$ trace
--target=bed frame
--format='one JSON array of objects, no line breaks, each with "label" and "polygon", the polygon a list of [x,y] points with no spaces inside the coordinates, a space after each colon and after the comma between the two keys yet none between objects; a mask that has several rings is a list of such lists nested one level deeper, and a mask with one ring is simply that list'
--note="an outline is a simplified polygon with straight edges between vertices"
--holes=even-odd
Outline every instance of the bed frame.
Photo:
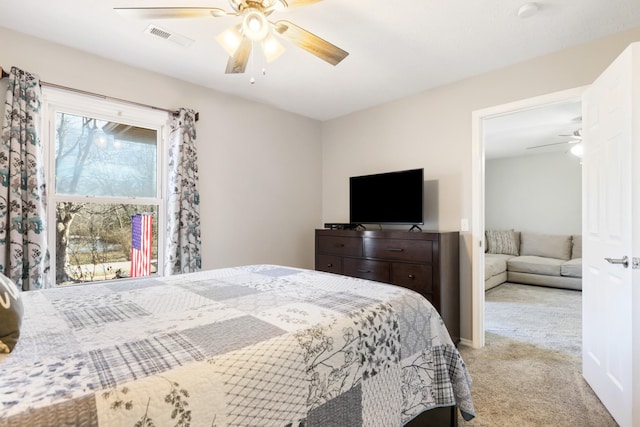
[{"label": "bed frame", "polygon": [[405,427],[458,427],[457,406],[450,406],[448,407],[434,408],[434,409],[424,412],[409,422]]}]

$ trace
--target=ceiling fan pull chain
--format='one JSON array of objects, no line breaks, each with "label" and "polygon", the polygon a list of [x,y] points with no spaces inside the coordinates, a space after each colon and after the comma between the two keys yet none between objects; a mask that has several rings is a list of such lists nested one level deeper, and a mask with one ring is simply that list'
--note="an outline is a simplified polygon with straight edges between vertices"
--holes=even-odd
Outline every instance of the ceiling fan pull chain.
[{"label": "ceiling fan pull chain", "polygon": [[250,63],[251,73],[250,84],[255,84],[256,80],[254,76],[255,76],[255,74],[254,59],[255,55],[253,47],[254,42],[252,40],[252,53],[249,59]]}]

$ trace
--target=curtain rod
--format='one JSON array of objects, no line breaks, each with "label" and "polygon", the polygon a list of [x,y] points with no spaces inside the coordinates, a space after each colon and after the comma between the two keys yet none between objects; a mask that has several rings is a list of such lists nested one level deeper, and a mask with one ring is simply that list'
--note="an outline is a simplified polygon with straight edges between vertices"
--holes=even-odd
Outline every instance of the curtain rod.
[{"label": "curtain rod", "polygon": [[[43,81],[39,81],[41,85],[53,88],[61,89],[85,95],[96,97],[107,100],[121,102],[129,104],[153,109],[167,112],[174,115],[178,115],[180,113],[178,111],[172,110],[132,101],[119,98],[112,97],[83,90],[64,86],[56,84]],[[0,65],[0,78],[8,77],[9,75]],[[195,120],[198,121],[199,119],[199,112],[195,112]]]}]

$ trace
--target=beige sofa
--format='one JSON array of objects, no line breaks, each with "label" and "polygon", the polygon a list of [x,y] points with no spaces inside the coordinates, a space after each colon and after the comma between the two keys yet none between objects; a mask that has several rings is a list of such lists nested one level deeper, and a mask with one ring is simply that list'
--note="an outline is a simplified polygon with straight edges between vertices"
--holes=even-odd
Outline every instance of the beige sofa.
[{"label": "beige sofa", "polygon": [[516,232],[512,230],[487,230],[486,235],[485,272],[485,291],[507,281],[512,282],[578,290],[582,290],[582,240],[580,235],[554,235],[525,232]]}]

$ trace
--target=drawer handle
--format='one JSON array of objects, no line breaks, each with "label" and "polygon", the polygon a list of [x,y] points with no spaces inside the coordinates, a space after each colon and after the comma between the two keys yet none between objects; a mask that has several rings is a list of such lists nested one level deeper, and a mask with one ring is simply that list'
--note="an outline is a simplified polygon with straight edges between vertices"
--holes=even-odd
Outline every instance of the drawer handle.
[{"label": "drawer handle", "polygon": [[328,268],[332,268],[333,266],[333,264],[332,263],[328,263],[327,266]]},{"label": "drawer handle", "polygon": [[360,273],[371,273],[371,270],[370,270],[358,269],[360,270],[356,270]]},{"label": "drawer handle", "polygon": [[411,274],[410,275],[409,273],[408,278],[413,280],[414,278],[415,280],[415,275]]},{"label": "drawer handle", "polygon": [[389,248],[387,249],[391,252],[404,252],[404,249],[402,248]]},{"label": "drawer handle", "polygon": [[334,247],[336,247],[340,248],[346,246],[342,243],[336,243],[335,242]]}]

